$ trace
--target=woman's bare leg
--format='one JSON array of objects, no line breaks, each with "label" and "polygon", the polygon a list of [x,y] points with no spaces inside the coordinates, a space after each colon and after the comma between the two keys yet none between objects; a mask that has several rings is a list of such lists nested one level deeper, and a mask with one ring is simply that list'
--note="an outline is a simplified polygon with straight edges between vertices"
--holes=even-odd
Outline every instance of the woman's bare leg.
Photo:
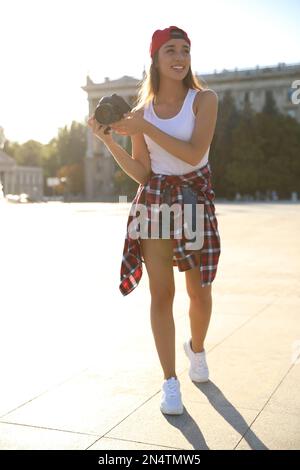
[{"label": "woman's bare leg", "polygon": [[156,347],[165,378],[176,377],[175,362],[175,327],[173,315],[173,303],[175,292],[175,286],[172,260],[173,258],[173,247],[171,239],[149,239],[141,239],[142,252],[149,278],[149,284],[151,296],[151,306],[150,310],[151,320],[151,325]]},{"label": "woman's bare leg", "polygon": [[190,300],[189,314],[191,331],[192,343],[192,348],[194,352],[200,352],[204,350],[204,343],[210,321],[212,309],[212,302],[211,285],[203,287],[201,285],[200,271],[198,266],[185,272],[187,290]]}]

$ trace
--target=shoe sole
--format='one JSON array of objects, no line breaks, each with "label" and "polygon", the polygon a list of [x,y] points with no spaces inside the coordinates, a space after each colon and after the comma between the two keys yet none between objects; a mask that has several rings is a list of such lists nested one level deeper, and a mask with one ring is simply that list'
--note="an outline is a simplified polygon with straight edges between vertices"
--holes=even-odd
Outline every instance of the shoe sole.
[{"label": "shoe sole", "polygon": [[194,379],[190,374],[189,372],[189,375],[190,379],[194,382],[201,383],[205,383],[209,381],[209,378],[205,379],[200,379],[202,380],[196,379]]},{"label": "shoe sole", "polygon": [[184,414],[183,413],[183,408],[179,410],[172,410],[174,411],[166,410],[162,409],[162,407],[160,407],[161,412],[165,414],[176,415]]},{"label": "shoe sole", "polygon": [[[189,372],[189,376],[192,381],[198,383],[204,383],[209,381],[209,377],[204,379],[195,379],[191,374],[190,369]],[[186,342],[184,344],[184,350],[186,355],[189,359],[190,361],[190,358],[188,352],[188,346]]]}]

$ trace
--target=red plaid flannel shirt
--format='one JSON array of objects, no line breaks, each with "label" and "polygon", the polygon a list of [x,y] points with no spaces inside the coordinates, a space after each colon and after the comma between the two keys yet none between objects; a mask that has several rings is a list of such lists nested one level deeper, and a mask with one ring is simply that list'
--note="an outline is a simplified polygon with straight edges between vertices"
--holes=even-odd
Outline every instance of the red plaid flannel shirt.
[{"label": "red plaid flannel shirt", "polygon": [[[146,206],[148,215],[147,220],[151,224],[151,205],[156,204],[160,205],[164,203],[163,196],[166,186],[171,185],[171,204],[178,203],[183,207],[182,185],[189,186],[197,192],[198,197],[197,204],[204,204],[204,242],[201,250],[200,263],[199,267],[201,275],[201,284],[204,286],[211,284],[216,275],[217,267],[221,250],[220,238],[218,230],[218,223],[215,214],[215,207],[213,202],[215,198],[215,194],[211,186],[211,170],[208,162],[204,167],[182,175],[173,175],[157,174],[152,171],[146,184],[144,185],[140,184],[132,203],[127,223],[127,228],[120,273],[121,281],[119,288],[122,294],[126,295],[133,291],[138,284],[142,276],[142,261],[140,246],[140,238],[133,239],[130,236],[129,224],[135,219],[136,204],[142,204]],[[173,266],[178,266],[179,271],[185,271],[197,266],[197,260],[194,254],[185,248],[185,236],[181,238],[173,238]],[[170,239],[175,234],[170,230]]]}]

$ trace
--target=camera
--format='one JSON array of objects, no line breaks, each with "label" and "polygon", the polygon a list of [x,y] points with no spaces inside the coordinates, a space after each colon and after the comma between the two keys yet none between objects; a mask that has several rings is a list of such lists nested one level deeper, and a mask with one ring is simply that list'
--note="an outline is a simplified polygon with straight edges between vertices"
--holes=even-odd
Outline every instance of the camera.
[{"label": "camera", "polygon": [[131,108],[125,100],[120,96],[114,93],[110,96],[105,96],[100,99],[95,110],[95,118],[99,124],[108,125],[114,122],[122,119],[123,115],[131,110]]}]

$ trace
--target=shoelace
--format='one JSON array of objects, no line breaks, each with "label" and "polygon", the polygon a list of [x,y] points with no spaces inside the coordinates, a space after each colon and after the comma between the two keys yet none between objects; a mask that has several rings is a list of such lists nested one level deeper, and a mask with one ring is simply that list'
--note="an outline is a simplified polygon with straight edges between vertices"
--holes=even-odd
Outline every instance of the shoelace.
[{"label": "shoelace", "polygon": [[168,391],[169,391],[171,396],[175,396],[177,395],[176,391],[177,393],[178,384],[174,381],[167,381],[167,383]]},{"label": "shoelace", "polygon": [[206,370],[207,368],[206,362],[204,357],[199,357],[199,356],[193,360],[193,366],[198,368],[200,370]]}]

